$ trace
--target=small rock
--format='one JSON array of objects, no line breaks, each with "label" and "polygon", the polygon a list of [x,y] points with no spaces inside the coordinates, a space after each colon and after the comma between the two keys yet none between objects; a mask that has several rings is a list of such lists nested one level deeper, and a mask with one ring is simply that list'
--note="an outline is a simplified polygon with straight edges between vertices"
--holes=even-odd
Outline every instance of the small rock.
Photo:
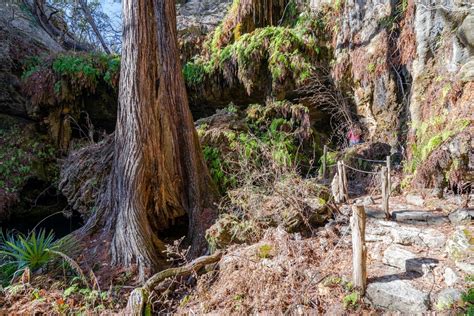
[{"label": "small rock", "polygon": [[474,274],[474,264],[467,263],[459,261],[456,261],[455,263],[456,267],[457,267],[464,272],[468,274]]},{"label": "small rock", "polygon": [[446,243],[446,250],[450,258],[458,261],[462,261],[471,257],[474,252],[474,235],[472,231],[460,225],[458,228]]},{"label": "small rock", "polygon": [[458,276],[456,274],[451,268],[447,267],[444,272],[444,279],[445,283],[449,286],[453,286],[457,281],[458,280]]},{"label": "small rock", "polygon": [[471,214],[470,214],[468,209],[459,209],[449,214],[449,216],[448,217],[452,224],[466,224],[470,223],[472,219]]},{"label": "small rock", "polygon": [[462,301],[462,294],[459,290],[451,288],[449,288],[442,290],[438,295],[438,297],[436,303],[436,308],[441,311],[450,309],[453,305],[457,303]]},{"label": "small rock", "polygon": [[400,280],[395,280],[388,282],[372,283],[368,285],[366,293],[367,293],[367,297],[374,306],[384,308],[393,311],[397,311],[409,314],[420,313],[428,310],[429,302],[429,298],[428,294],[419,291],[406,281]]},{"label": "small rock", "polygon": [[367,196],[363,199],[362,204],[365,206],[369,206],[374,204],[375,203],[372,197],[371,196]]},{"label": "small rock", "polygon": [[406,202],[409,204],[421,207],[424,206],[425,201],[424,200],[422,196],[418,195],[408,194],[406,197]]}]

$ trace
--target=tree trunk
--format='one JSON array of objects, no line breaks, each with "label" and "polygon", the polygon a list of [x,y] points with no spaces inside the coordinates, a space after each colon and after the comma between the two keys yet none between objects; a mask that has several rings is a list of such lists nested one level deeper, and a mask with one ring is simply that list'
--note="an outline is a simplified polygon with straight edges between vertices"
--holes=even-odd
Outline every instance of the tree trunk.
[{"label": "tree trunk", "polygon": [[177,43],[175,1],[161,0],[123,0],[123,30],[122,57],[119,90],[119,103],[115,141],[114,158],[107,196],[104,200],[105,205],[91,218],[82,231],[91,233],[91,229],[104,228],[112,236],[111,247],[112,263],[126,265],[137,263],[142,278],[147,267],[153,272],[166,265],[162,243],[157,234],[172,225],[177,218],[184,216],[189,218],[188,236],[192,242],[192,252],[197,256],[205,247],[204,233],[215,217],[212,205],[215,196],[215,190],[203,158],[199,142],[190,111],[181,68]]},{"label": "tree trunk", "polygon": [[111,52],[106,43],[99,29],[96,24],[88,5],[87,0],[79,0],[79,3],[84,14],[89,24],[92,28],[98,39],[103,49],[106,54],[111,54]]}]

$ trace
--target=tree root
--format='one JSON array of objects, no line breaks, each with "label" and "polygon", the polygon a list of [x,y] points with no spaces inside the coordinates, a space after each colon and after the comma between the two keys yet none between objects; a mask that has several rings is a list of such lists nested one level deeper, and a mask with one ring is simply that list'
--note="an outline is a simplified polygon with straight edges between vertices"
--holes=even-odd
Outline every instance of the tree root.
[{"label": "tree root", "polygon": [[154,275],[149,279],[148,279],[142,287],[134,289],[130,294],[125,312],[126,315],[140,316],[145,314],[147,300],[150,294],[153,290],[156,287],[163,281],[171,277],[178,277],[188,275],[199,270],[209,264],[219,261],[222,256],[222,252],[218,251],[212,255],[206,256],[202,256],[183,266],[174,268],[170,268],[159,272]]}]

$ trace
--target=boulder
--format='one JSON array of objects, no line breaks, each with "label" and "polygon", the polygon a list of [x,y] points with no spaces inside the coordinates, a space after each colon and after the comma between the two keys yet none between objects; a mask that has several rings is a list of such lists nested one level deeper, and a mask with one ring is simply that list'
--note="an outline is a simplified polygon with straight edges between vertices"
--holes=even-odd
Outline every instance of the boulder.
[{"label": "boulder", "polygon": [[458,29],[457,34],[457,35],[459,39],[465,46],[471,48],[469,49],[474,49],[474,14],[468,14],[470,15],[466,16],[461,25]]},{"label": "boulder", "polygon": [[206,232],[206,239],[212,249],[221,249],[233,244],[240,244],[252,241],[254,237],[260,236],[260,231],[255,222],[239,219],[238,217],[228,214],[223,214]]},{"label": "boulder", "polygon": [[383,259],[383,263],[391,266],[396,267],[406,272],[413,272],[424,275],[433,269],[437,264],[438,260],[430,258],[417,258],[416,255],[409,251],[394,245],[392,245],[385,250]]},{"label": "boulder", "polygon": [[463,65],[459,71],[459,77],[460,77],[462,81],[466,82],[470,81],[474,81],[474,57],[467,62]]},{"label": "boulder", "polygon": [[411,284],[403,280],[396,280],[388,282],[380,282],[370,283],[367,288],[366,294],[369,301],[376,307],[408,314],[421,313],[427,311],[429,307],[429,295],[420,291],[412,286]]}]

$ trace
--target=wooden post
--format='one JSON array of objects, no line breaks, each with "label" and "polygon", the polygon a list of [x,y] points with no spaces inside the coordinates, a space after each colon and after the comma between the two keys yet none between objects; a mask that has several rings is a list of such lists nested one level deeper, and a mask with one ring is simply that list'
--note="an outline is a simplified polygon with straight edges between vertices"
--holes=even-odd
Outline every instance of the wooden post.
[{"label": "wooden post", "polygon": [[343,170],[343,163],[340,161],[337,162],[338,181],[338,194],[339,200],[340,202],[344,202],[345,195],[344,193],[344,189]]},{"label": "wooden post", "polygon": [[347,178],[346,167],[343,161],[341,162],[342,166],[342,170],[343,188],[343,194],[345,201],[347,201],[349,200],[348,187]]},{"label": "wooden post", "polygon": [[383,166],[381,172],[381,179],[382,199],[382,207],[386,216],[386,218],[388,221],[391,217],[389,210],[389,197],[388,180],[387,171],[388,171],[386,166]]},{"label": "wooden post", "polygon": [[352,212],[351,222],[352,238],[353,260],[353,283],[355,287],[361,291],[361,295],[364,295],[367,283],[367,270],[366,266],[367,256],[367,250],[365,244],[365,234],[366,216],[364,206],[360,205],[352,205]]},{"label": "wooden post", "polygon": [[324,145],[323,151],[322,168],[322,178],[325,179],[326,179],[327,160],[327,145]]},{"label": "wooden post", "polygon": [[388,190],[390,196],[391,190],[391,160],[390,156],[386,156],[386,162],[387,172]]}]

